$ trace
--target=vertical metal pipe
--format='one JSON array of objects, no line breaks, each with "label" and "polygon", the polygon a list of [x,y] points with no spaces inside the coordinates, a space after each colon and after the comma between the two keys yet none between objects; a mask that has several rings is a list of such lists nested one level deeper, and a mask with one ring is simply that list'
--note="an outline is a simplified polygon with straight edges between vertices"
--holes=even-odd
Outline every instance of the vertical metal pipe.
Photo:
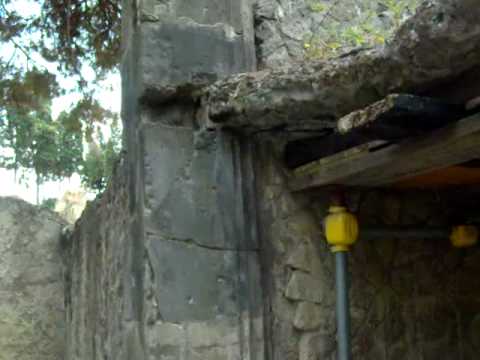
[{"label": "vertical metal pipe", "polygon": [[335,253],[336,265],[336,306],[337,328],[337,356],[338,360],[351,360],[350,326],[349,292],[348,263],[348,253],[341,251]]}]

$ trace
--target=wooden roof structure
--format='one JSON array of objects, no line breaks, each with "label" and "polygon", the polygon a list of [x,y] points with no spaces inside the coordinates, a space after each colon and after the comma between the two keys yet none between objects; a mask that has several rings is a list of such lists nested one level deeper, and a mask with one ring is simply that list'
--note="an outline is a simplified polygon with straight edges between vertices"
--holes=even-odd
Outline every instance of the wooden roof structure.
[{"label": "wooden roof structure", "polygon": [[385,142],[373,147],[371,141],[317,160],[297,168],[293,171],[290,181],[290,186],[293,191],[299,191],[329,185],[338,185],[358,187],[381,187],[388,186],[411,187],[436,187],[449,185],[480,184],[480,164],[474,160],[480,159],[480,113],[467,117],[426,134],[410,137],[400,141],[391,143]]}]

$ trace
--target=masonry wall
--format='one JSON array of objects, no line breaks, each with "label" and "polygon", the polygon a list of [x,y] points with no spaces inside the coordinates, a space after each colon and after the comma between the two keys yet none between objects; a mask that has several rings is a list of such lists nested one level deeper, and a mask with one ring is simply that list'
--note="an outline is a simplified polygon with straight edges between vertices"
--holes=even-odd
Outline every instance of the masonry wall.
[{"label": "masonry wall", "polygon": [[388,6],[388,2],[369,0],[252,0],[255,20],[255,36],[257,47],[257,55],[260,67],[279,67],[309,59],[327,58],[349,52],[360,47],[369,47],[382,44],[389,39],[400,22],[413,13],[420,0],[410,0]]},{"label": "masonry wall", "polygon": [[[355,359],[476,359],[480,351],[480,284],[476,274],[480,268],[480,250],[476,247],[465,250],[452,249],[447,239],[429,240],[404,239],[399,235],[394,238],[374,239],[360,239],[350,255],[353,350]],[[328,192],[319,191],[293,195],[286,186],[286,173],[280,161],[280,155],[274,142],[263,139],[258,151],[259,157],[257,171],[262,248],[264,291],[269,294],[265,301],[269,359],[301,360],[314,359],[335,359],[335,305],[333,257],[322,234],[322,219],[326,216],[329,202]],[[348,193],[349,207],[359,216],[360,226],[385,225],[441,226],[464,215],[475,216],[475,203],[479,192],[454,191],[445,193],[429,191],[374,190]]]},{"label": "masonry wall", "polygon": [[63,360],[65,348],[64,342],[65,334],[62,256],[61,241],[62,229],[67,225],[58,215],[46,209],[42,209],[17,198],[0,198],[0,360]]},{"label": "masonry wall", "polygon": [[119,164],[108,188],[101,198],[89,204],[78,222],[65,250],[66,275],[65,282],[65,296],[67,331],[66,341],[67,351],[65,359],[72,360],[97,359],[141,359],[143,355],[142,342],[143,330],[137,314],[135,305],[143,301],[142,292],[135,290],[136,269],[135,264],[136,229],[135,218],[129,209],[128,176],[125,171],[124,164]]},{"label": "masonry wall", "polygon": [[[67,314],[68,326],[67,359],[230,360],[312,360],[335,359],[334,278],[332,257],[322,236],[321,222],[329,205],[328,193],[292,194],[287,187],[281,152],[285,139],[277,133],[245,137],[231,130],[202,130],[203,119],[197,102],[177,89],[193,89],[230,74],[256,70],[257,60],[261,66],[274,66],[304,58],[302,40],[295,40],[294,50],[288,49],[291,38],[282,34],[282,43],[275,43],[286,26],[293,35],[303,37],[302,12],[307,3],[261,1],[233,0],[147,0],[143,1],[125,0],[123,58],[122,62],[124,141],[126,154],[107,193],[89,208],[78,224],[69,249],[70,263],[67,280]],[[385,239],[359,242],[352,254],[352,307],[355,359],[474,359],[479,350],[480,296],[474,275],[479,266],[479,249],[462,252],[452,250],[447,242],[410,241],[403,239]],[[373,191],[349,194],[349,206],[359,214],[361,224],[444,224],[459,205],[434,193]],[[475,195],[464,193],[450,198],[475,200]]]},{"label": "masonry wall", "polygon": [[214,360],[263,359],[263,313],[255,213],[252,208],[254,186],[250,144],[225,131],[199,132],[196,120],[196,104],[190,98],[170,98],[168,89],[185,84],[197,86],[229,74],[255,69],[252,14],[247,1],[129,1],[124,1],[124,40],[122,68],[125,160],[106,194],[89,208],[76,228],[70,252],[71,262],[67,302],[69,325],[68,359],[183,360],[210,359]]}]

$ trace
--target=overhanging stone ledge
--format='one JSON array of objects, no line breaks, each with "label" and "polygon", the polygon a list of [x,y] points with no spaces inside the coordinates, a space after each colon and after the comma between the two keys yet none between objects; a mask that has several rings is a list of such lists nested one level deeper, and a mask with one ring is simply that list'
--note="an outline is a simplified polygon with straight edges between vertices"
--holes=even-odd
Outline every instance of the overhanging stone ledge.
[{"label": "overhanging stone ledge", "polygon": [[199,120],[204,127],[216,127],[233,128],[248,133],[298,125],[308,120],[310,129],[317,130],[332,127],[336,120],[352,111],[362,108],[394,92],[407,92],[415,94],[428,93],[440,84],[449,83],[462,74],[478,66],[480,58],[480,9],[474,0],[449,0],[438,3],[427,2],[420,7],[417,13],[400,28],[392,42],[383,47],[359,50],[335,59],[293,65],[283,69],[271,69],[258,72],[235,75],[204,88],[201,95],[203,110],[198,113],[204,114]]},{"label": "overhanging stone ledge", "polygon": [[392,42],[382,47],[357,50],[334,59],[294,64],[284,68],[237,74],[218,81],[213,77],[204,76],[173,85],[155,84],[144,88],[141,95],[142,101],[155,106],[180,101],[191,101],[197,103],[197,121],[203,129],[227,128],[248,134],[258,132],[282,129],[286,131],[319,131],[336,128],[336,121],[343,116],[377,101],[394,92],[407,92],[413,94],[428,94],[453,81],[463,74],[477,67],[480,62],[480,24],[477,20],[480,16],[480,9],[473,0],[448,0],[441,3],[426,3],[419,8],[416,14],[401,26]]}]

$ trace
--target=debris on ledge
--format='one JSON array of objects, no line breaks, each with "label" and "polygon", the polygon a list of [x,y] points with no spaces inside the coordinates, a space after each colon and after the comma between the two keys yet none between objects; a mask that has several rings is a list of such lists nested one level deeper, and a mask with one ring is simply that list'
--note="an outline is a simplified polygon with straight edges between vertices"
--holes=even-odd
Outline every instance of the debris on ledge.
[{"label": "debris on ledge", "polygon": [[320,137],[311,137],[304,139],[300,139],[287,143],[285,150],[285,161],[288,168],[295,168],[310,162],[362,144],[369,143],[371,147],[384,146],[387,142],[396,141],[409,137],[420,135],[439,128],[468,116],[472,112],[467,110],[463,104],[452,104],[438,99],[407,94],[391,94],[384,99],[376,102],[364,108],[350,113],[339,119],[336,124],[336,131],[326,136]]},{"label": "debris on ledge", "polygon": [[458,120],[468,115],[464,104],[450,104],[438,99],[405,94],[391,94],[384,99],[376,102],[363,109],[357,110],[339,119],[337,123],[337,129],[340,134],[344,134],[353,131],[361,132],[366,135],[385,140],[393,140],[416,135],[442,127],[453,121]]},{"label": "debris on ledge", "polygon": [[200,120],[207,127],[225,127],[250,132],[280,128],[301,127],[311,130],[336,127],[336,121],[343,116],[377,101],[394,92],[423,93],[441,84],[448,83],[463,73],[476,67],[480,62],[480,8],[475,0],[447,0],[439,2],[428,1],[420,6],[416,14],[403,24],[390,44],[383,47],[361,50],[331,60],[300,64],[284,69],[271,69],[254,73],[240,74],[215,83],[205,88],[202,93],[202,108]]}]

